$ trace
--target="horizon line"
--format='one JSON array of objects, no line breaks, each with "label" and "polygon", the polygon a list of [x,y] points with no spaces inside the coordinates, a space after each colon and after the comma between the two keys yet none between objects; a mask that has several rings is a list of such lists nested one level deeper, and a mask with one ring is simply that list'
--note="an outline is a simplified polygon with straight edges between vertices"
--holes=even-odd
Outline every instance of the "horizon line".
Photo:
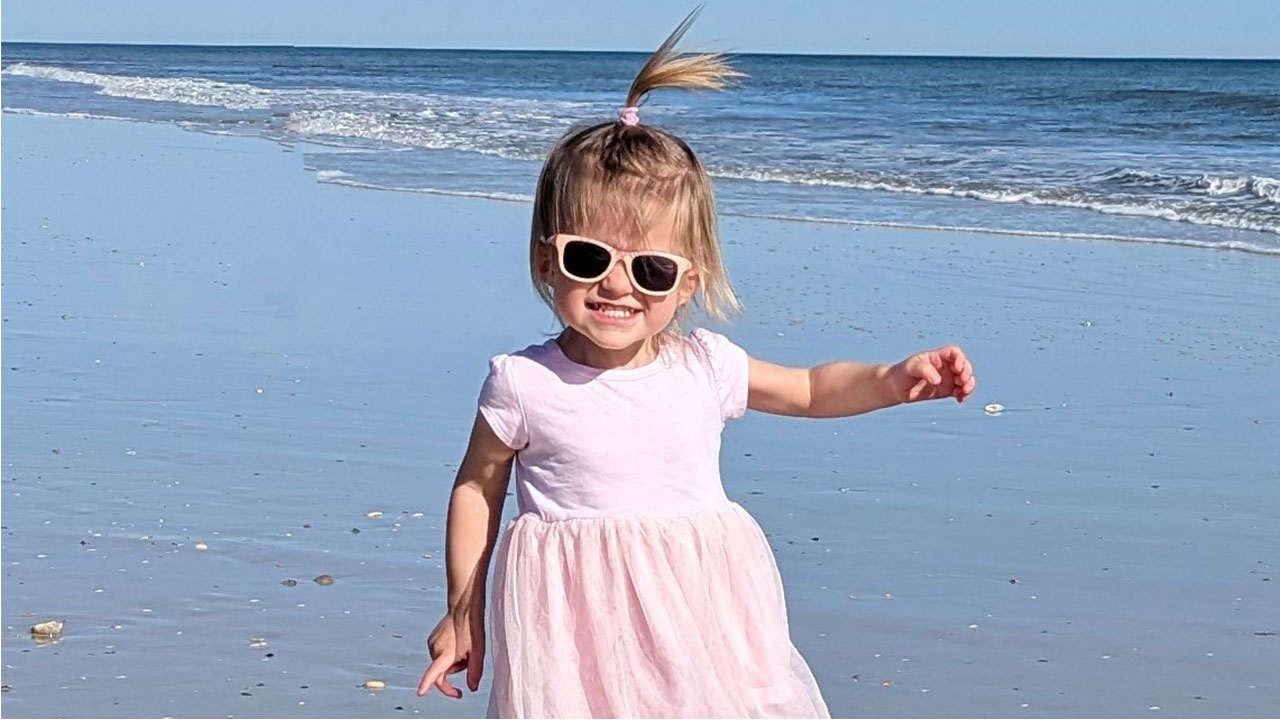
[{"label": "horizon line", "polygon": [[[16,40],[0,39],[0,44],[138,47],[195,48],[309,49],[322,50],[381,50],[406,51],[493,52],[516,53],[651,54],[653,50],[500,48],[425,47],[362,45],[319,45],[264,43],[243,43],[231,44],[209,43],[182,43]],[[1179,60],[1265,62],[1280,60],[1280,56],[1265,57],[1110,55],[1015,55],[935,53],[929,54],[907,53],[871,53],[754,51],[748,52],[724,51],[725,55],[738,56],[864,57],[872,58],[998,59],[1019,60]]]}]

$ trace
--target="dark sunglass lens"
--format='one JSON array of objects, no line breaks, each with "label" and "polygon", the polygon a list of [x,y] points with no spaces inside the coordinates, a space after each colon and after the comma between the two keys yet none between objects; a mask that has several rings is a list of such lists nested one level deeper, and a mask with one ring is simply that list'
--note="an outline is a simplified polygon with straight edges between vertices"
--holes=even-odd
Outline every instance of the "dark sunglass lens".
[{"label": "dark sunglass lens", "polygon": [[655,292],[665,292],[671,290],[675,285],[678,274],[678,267],[676,262],[669,258],[651,255],[643,255],[634,258],[632,268],[637,283],[643,289]]},{"label": "dark sunglass lens", "polygon": [[606,249],[594,244],[580,241],[570,241],[564,245],[563,256],[564,269],[570,274],[580,278],[595,278],[602,275],[608,271],[612,259],[610,254]]}]

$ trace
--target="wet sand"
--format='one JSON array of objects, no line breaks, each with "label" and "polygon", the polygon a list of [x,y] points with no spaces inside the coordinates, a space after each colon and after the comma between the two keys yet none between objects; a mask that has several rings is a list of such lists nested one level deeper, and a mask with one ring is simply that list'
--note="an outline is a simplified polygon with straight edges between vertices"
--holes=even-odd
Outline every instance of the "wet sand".
[{"label": "wet sand", "polygon": [[[5,115],[3,158],[3,680],[6,717],[443,717],[483,715],[487,690],[458,702],[412,695],[426,659],[423,640],[443,610],[443,513],[489,356],[541,340],[552,321],[529,291],[523,250],[529,205],[323,186],[302,169],[302,153],[255,139],[209,136],[145,124]],[[1261,717],[1280,707],[1280,378],[1280,266],[1275,258],[1164,247],[724,219],[727,261],[748,312],[724,331],[758,357],[799,364],[842,357],[888,361],[947,340],[965,345],[982,383],[971,403],[904,407],[845,421],[801,421],[753,415],[728,427],[722,465],[727,488],[769,532],[788,591],[793,635],[837,716]],[[53,618],[67,621],[59,643],[36,644],[29,626]],[[388,683],[376,693],[360,686],[373,677]]]}]

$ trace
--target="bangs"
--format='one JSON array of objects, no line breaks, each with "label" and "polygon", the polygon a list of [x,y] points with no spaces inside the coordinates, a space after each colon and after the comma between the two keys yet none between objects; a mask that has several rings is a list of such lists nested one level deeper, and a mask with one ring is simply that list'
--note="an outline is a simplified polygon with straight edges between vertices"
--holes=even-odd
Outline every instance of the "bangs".
[{"label": "bangs", "polygon": [[551,199],[545,231],[547,236],[562,233],[581,235],[606,241],[622,249],[638,249],[646,246],[646,239],[656,227],[668,222],[674,222],[675,253],[689,256],[692,250],[688,231],[688,189],[682,175],[642,177],[628,174],[610,177],[596,168],[595,172],[581,170],[571,171],[562,190]]}]

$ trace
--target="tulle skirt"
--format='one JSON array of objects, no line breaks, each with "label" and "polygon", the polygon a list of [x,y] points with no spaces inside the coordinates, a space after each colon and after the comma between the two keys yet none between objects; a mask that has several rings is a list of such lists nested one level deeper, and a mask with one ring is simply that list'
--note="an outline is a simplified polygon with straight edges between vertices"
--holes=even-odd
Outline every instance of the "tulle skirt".
[{"label": "tulle skirt", "polygon": [[688,517],[589,518],[547,521],[527,512],[507,527],[497,553],[491,612],[493,686],[488,711],[490,717],[830,717],[812,673],[790,641],[782,583],[769,545],[757,523],[736,503]]}]

